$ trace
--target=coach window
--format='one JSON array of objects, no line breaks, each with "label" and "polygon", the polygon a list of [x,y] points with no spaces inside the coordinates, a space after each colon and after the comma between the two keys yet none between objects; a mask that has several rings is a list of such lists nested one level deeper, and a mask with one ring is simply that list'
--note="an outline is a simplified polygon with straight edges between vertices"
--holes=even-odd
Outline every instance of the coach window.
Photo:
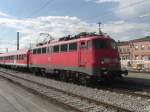
[{"label": "coach window", "polygon": [[21,60],[21,55],[19,55],[19,60]]},{"label": "coach window", "polygon": [[22,55],[20,55],[20,60],[22,60]]},{"label": "coach window", "polygon": [[23,60],[23,55],[19,55],[21,56],[21,60]]},{"label": "coach window", "polygon": [[42,52],[43,54],[46,53],[46,47],[44,47],[43,49],[42,47]]},{"label": "coach window", "polygon": [[59,52],[59,45],[57,45],[53,47],[53,52]]},{"label": "coach window", "polygon": [[70,43],[69,46],[69,51],[76,51],[77,49],[77,43]]},{"label": "coach window", "polygon": [[22,55],[19,55],[19,60],[22,60]]},{"label": "coach window", "polygon": [[61,51],[67,51],[67,47],[68,49],[67,44],[63,44],[62,46],[61,44]]},{"label": "coach window", "polygon": [[37,50],[37,54],[41,54],[41,48],[38,48]]},{"label": "coach window", "polygon": [[24,58],[26,58],[26,54],[24,54]]},{"label": "coach window", "polygon": [[14,57],[15,61],[17,59],[17,55],[15,55]]}]

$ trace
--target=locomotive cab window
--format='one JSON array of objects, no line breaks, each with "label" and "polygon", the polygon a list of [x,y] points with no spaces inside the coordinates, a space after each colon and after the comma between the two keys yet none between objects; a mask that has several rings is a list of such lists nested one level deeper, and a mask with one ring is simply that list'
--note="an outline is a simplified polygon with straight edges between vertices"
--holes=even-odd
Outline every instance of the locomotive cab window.
[{"label": "locomotive cab window", "polygon": [[93,44],[95,49],[99,49],[108,48],[108,45],[107,40],[97,39],[93,41]]},{"label": "locomotive cab window", "polygon": [[64,51],[62,52],[67,51],[68,46],[66,45],[68,44],[65,44],[61,45],[61,51]]},{"label": "locomotive cab window", "polygon": [[76,51],[77,49],[77,43],[70,43],[69,46],[69,51]]},{"label": "locomotive cab window", "polygon": [[113,41],[111,43],[111,48],[114,50],[118,50],[117,45],[117,43]]}]

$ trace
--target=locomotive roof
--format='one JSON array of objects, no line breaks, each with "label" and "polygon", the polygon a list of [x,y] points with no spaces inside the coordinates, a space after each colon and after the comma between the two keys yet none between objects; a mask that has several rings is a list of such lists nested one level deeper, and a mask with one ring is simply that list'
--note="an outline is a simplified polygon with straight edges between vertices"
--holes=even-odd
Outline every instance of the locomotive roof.
[{"label": "locomotive roof", "polygon": [[5,56],[11,56],[15,55],[26,54],[28,51],[28,49],[22,49],[20,50],[7,53],[0,54],[0,57]]},{"label": "locomotive roof", "polygon": [[94,36],[84,37],[84,36],[80,38],[76,39],[69,40],[65,41],[66,40],[61,41],[57,41],[46,44],[39,46],[34,47],[33,49],[36,48],[40,48],[50,46],[61,44],[65,44],[69,43],[78,42],[84,40],[90,40],[98,38],[103,39],[107,39],[114,40],[108,36],[104,35],[101,36]]}]

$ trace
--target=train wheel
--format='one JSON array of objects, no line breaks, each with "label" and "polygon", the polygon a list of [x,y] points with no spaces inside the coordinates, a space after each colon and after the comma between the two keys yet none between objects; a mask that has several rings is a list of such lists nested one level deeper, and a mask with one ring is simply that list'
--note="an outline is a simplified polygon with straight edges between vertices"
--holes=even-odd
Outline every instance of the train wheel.
[{"label": "train wheel", "polygon": [[88,80],[88,86],[94,86],[98,84],[98,77],[96,76],[91,76]]},{"label": "train wheel", "polygon": [[46,73],[44,69],[41,69],[40,72],[40,76],[45,77],[46,75]]},{"label": "train wheel", "polygon": [[62,71],[59,75],[59,79],[62,81],[66,80],[64,79],[66,78],[64,73]]},{"label": "train wheel", "polygon": [[32,68],[34,69],[32,71],[34,75],[39,76],[40,76],[40,70],[36,68]]},{"label": "train wheel", "polygon": [[79,80],[80,84],[84,86],[86,86],[88,82],[87,77],[86,79],[86,75],[85,77],[83,73],[83,75],[81,74],[80,73]]}]

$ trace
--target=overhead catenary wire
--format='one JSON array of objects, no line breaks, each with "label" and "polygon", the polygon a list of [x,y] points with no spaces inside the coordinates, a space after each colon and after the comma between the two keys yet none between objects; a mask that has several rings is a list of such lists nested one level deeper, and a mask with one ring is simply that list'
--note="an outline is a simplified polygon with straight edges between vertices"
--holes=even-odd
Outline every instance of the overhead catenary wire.
[{"label": "overhead catenary wire", "polygon": [[28,18],[37,14],[40,12],[49,5],[53,2],[55,1],[53,0],[49,0],[42,5],[41,6],[41,7],[31,13],[27,18]]}]

